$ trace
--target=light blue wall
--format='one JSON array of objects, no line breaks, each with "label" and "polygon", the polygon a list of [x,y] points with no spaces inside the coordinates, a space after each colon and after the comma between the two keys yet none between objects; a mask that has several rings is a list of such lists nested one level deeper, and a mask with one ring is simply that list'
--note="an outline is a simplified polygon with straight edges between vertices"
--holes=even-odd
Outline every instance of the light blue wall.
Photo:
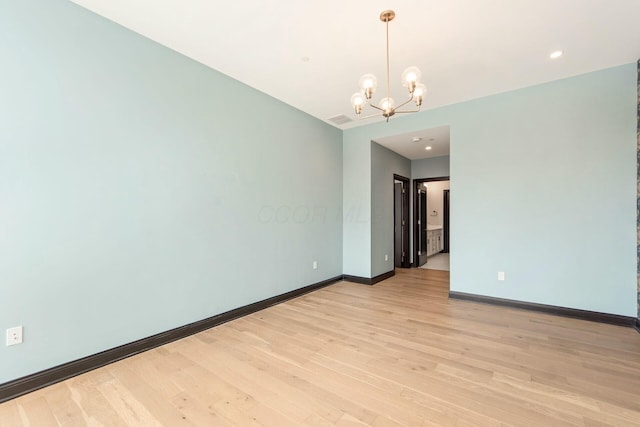
[{"label": "light blue wall", "polygon": [[[394,270],[394,174],[410,179],[412,161],[374,142],[371,142],[371,187],[376,190],[371,193],[371,212],[372,216],[371,229],[371,276],[365,277],[374,277]],[[385,255],[389,256],[385,262]],[[409,193],[411,188],[406,188]]]},{"label": "light blue wall", "polygon": [[[0,0],[0,56],[3,62],[0,87],[0,330],[23,324],[25,343],[14,347],[0,346],[0,383],[342,274],[342,136],[339,130],[63,0]],[[320,264],[318,270],[311,269],[314,259]]]},{"label": "light blue wall", "polygon": [[450,172],[450,156],[439,156],[441,157],[436,157],[411,161],[411,178],[415,179],[432,178],[449,176]]},{"label": "light blue wall", "polygon": [[371,148],[371,139],[351,138],[352,132],[343,132],[343,139],[343,239],[343,273],[349,275],[363,277],[371,277]]},{"label": "light blue wall", "polygon": [[[371,139],[445,125],[451,125],[450,175],[451,179],[451,224],[451,290],[629,316],[635,315],[636,125],[636,65],[629,64],[605,70],[437,109],[345,131],[344,141],[366,151],[365,143]],[[361,245],[344,252],[345,261],[371,251],[369,247]],[[506,282],[497,281],[497,271],[506,271]]]}]

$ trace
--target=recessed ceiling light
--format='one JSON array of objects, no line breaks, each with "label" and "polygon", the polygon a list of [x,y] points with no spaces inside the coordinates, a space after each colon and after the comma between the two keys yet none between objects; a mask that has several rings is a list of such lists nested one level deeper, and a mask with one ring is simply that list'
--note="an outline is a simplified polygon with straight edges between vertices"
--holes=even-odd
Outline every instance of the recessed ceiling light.
[{"label": "recessed ceiling light", "polygon": [[425,146],[425,150],[430,150],[433,148],[431,146],[427,146],[426,148]]},{"label": "recessed ceiling light", "polygon": [[561,57],[562,55],[563,57],[563,52],[564,51],[558,50],[553,52],[548,56],[552,59],[556,59]]},{"label": "recessed ceiling light", "polygon": [[414,142],[418,142],[422,140],[422,138],[420,137],[413,137],[412,140]]}]

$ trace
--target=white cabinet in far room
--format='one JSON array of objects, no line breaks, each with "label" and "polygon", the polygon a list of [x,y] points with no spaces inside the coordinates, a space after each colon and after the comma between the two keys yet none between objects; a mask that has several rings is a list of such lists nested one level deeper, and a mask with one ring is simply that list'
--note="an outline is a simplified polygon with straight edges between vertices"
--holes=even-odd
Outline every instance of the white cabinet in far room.
[{"label": "white cabinet in far room", "polygon": [[441,226],[436,226],[434,227],[428,227],[427,234],[427,256],[430,256],[440,252],[443,250],[443,231]]}]

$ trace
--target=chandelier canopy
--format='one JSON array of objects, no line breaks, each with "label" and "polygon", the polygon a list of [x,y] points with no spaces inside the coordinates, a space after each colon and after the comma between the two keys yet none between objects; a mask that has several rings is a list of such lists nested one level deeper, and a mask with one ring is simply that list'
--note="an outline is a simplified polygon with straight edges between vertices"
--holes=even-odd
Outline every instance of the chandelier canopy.
[{"label": "chandelier canopy", "polygon": [[[368,104],[371,107],[380,111],[371,115],[362,118],[364,119],[372,117],[381,116],[385,117],[388,123],[389,118],[395,114],[404,113],[412,113],[420,111],[423,99],[426,94],[426,88],[424,84],[420,83],[421,73],[417,67],[413,66],[406,68],[401,76],[403,86],[406,87],[410,95],[408,99],[396,107],[394,100],[390,97],[389,78],[389,22],[393,20],[395,16],[395,12],[391,10],[385,10],[380,15],[380,20],[385,23],[386,27],[386,97],[381,100],[377,106],[371,103],[371,99],[377,88],[377,78],[372,74],[366,74],[361,77],[359,83],[360,87],[360,91],[353,94],[351,98],[351,103],[359,119],[364,106]],[[416,104],[417,109],[409,110],[401,110],[399,109],[412,101]]]}]

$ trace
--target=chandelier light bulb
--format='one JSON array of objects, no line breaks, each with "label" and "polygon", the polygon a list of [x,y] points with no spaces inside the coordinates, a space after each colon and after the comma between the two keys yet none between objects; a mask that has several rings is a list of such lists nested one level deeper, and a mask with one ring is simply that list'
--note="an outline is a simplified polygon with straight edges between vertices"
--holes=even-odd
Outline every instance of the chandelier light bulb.
[{"label": "chandelier light bulb", "polygon": [[360,79],[359,83],[361,91],[367,99],[371,99],[371,98],[377,87],[377,78],[372,74],[364,74]]},{"label": "chandelier light bulb", "polygon": [[389,113],[394,109],[395,105],[394,100],[391,98],[383,98],[380,102],[378,106],[386,113],[388,114]]},{"label": "chandelier light bulb", "polygon": [[426,86],[424,84],[420,83],[421,84],[416,85],[413,93],[415,105],[419,107],[422,105],[422,101],[427,92]]},{"label": "chandelier light bulb", "polygon": [[421,83],[419,84],[417,84],[416,87],[414,91],[414,96],[419,96],[424,97],[426,94],[427,90],[425,85]]},{"label": "chandelier light bulb", "polygon": [[421,72],[416,66],[412,66],[405,69],[401,76],[403,86],[407,88],[411,94],[412,93],[419,81],[421,77]]},{"label": "chandelier light bulb", "polygon": [[357,92],[352,95],[351,99],[351,103],[353,107],[360,106],[364,106],[366,102],[365,98],[364,97],[360,92]]},{"label": "chandelier light bulb", "polygon": [[351,100],[351,104],[352,106],[355,110],[356,114],[360,114],[362,110],[366,103],[366,102],[365,98],[363,94],[359,92],[357,92],[352,95]]}]

